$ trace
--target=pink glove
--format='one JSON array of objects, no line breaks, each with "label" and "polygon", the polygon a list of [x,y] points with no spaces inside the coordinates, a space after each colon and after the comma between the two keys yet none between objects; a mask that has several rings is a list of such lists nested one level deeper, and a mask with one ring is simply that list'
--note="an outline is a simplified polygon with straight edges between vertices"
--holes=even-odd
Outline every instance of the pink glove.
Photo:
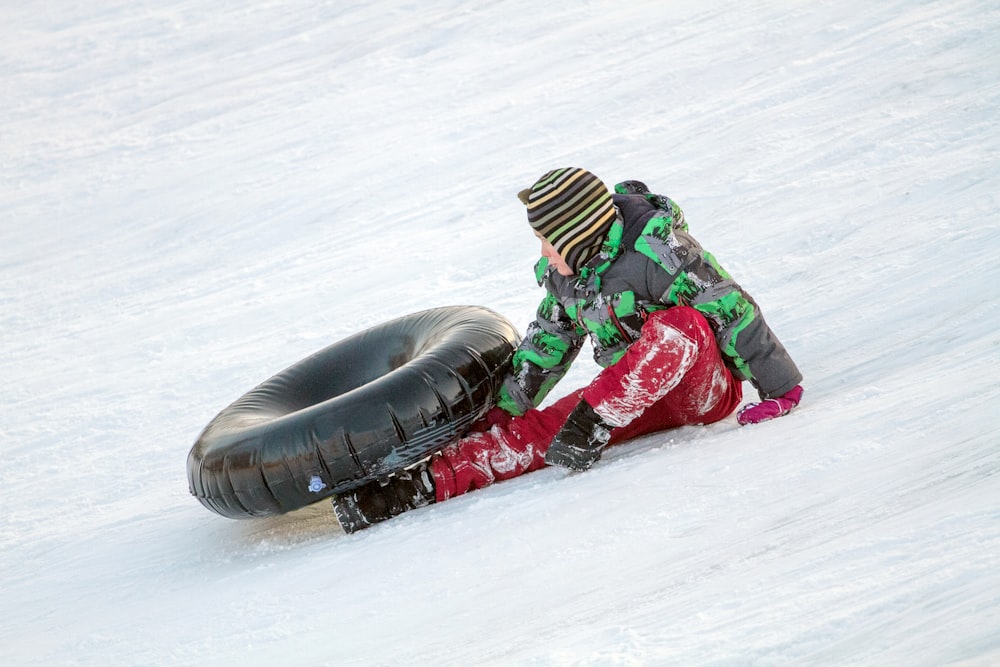
[{"label": "pink glove", "polygon": [[799,404],[804,389],[798,385],[779,398],[767,399],[759,403],[750,403],[743,407],[737,414],[737,421],[742,425],[755,424],[766,421],[785,415]]}]

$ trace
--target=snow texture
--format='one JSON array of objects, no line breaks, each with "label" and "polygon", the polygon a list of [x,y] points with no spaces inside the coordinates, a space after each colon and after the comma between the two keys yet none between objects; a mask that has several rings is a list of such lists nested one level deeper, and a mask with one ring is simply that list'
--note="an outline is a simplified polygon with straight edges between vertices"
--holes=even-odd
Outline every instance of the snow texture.
[{"label": "snow texture", "polygon": [[[1000,6],[993,0],[903,0],[800,3],[778,0],[414,2],[57,1],[0,5],[0,448],[0,665],[432,665],[1000,665],[1000,316]],[[404,313],[440,305],[475,303],[503,312],[523,331],[541,297],[530,270],[539,252],[515,193],[552,167],[585,166],[610,183],[638,178],[682,205],[693,234],[755,298],[805,374],[806,400],[788,417],[742,429],[733,419],[644,438],[612,449],[584,475],[547,469],[417,511],[355,535],[340,533],[326,502],[274,519],[233,522],[210,513],[188,494],[184,460],[199,432],[217,412],[265,378],[342,337]],[[592,362],[580,360],[554,395],[584,383],[596,372]]]}]

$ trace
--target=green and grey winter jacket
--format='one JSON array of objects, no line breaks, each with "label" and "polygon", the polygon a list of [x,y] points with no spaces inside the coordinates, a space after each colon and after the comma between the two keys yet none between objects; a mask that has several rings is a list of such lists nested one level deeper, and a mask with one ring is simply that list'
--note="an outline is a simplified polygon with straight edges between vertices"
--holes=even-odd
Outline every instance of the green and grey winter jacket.
[{"label": "green and grey winter jacket", "polygon": [[613,194],[618,214],[600,253],[574,276],[560,276],[544,257],[536,267],[536,278],[548,290],[513,359],[513,370],[502,385],[498,405],[515,416],[539,404],[575,360],[585,339],[589,336],[597,363],[605,367],[616,363],[636,339],[649,312],[679,305],[692,306],[708,320],[727,365],[737,378],[751,382],[763,399],[781,396],[801,382],[802,376],[792,359],[766,323],[755,302],[690,234],[680,207],[666,196],[647,194]]}]

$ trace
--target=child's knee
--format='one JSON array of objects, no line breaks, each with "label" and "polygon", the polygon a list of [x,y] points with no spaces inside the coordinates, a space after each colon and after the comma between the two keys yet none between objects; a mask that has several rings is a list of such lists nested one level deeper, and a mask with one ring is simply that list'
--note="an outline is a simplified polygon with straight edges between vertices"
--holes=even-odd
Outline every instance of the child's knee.
[{"label": "child's knee", "polygon": [[650,314],[644,327],[644,333],[647,326],[653,325],[653,330],[662,330],[662,327],[668,327],[683,334],[701,347],[710,343],[714,345],[714,334],[706,318],[694,308],[686,306],[676,306],[663,310],[655,311]]}]

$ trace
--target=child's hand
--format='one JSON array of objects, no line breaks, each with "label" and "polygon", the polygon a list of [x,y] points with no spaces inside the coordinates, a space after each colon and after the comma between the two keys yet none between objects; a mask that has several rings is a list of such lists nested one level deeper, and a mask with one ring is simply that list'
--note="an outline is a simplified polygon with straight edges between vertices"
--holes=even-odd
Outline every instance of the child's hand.
[{"label": "child's hand", "polygon": [[785,415],[800,403],[803,390],[799,384],[781,397],[765,400],[759,403],[750,403],[743,407],[737,414],[737,421],[742,425],[755,424],[773,419]]}]

